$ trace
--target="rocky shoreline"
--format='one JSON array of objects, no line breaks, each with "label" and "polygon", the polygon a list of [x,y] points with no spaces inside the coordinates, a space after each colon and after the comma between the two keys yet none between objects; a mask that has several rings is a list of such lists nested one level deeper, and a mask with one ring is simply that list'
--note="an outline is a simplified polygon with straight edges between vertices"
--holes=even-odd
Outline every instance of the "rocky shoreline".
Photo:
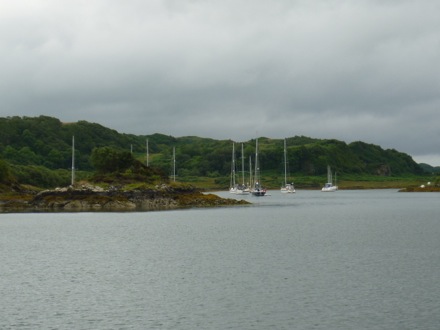
[{"label": "rocky shoreline", "polygon": [[214,194],[206,194],[192,187],[174,187],[166,185],[160,185],[152,189],[144,189],[124,190],[113,187],[106,190],[99,187],[91,186],[60,188],[42,191],[32,197],[8,199],[7,201],[3,200],[0,204],[0,212],[81,212],[102,211],[109,212],[114,211],[118,212],[131,211],[148,211],[167,210],[198,207],[212,207],[238,205],[245,205],[250,203],[243,200],[228,199],[222,198]]},{"label": "rocky shoreline", "polygon": [[440,187],[431,186],[429,187],[422,186],[420,187],[410,187],[399,190],[399,192],[440,192]]}]

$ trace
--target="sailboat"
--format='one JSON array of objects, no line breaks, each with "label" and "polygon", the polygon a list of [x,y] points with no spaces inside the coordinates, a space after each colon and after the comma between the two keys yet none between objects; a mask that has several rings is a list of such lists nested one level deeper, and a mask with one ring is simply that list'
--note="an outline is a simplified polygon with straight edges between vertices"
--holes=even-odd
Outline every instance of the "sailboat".
[{"label": "sailboat", "polygon": [[252,156],[249,156],[249,183],[245,190],[248,193],[252,192],[251,191],[251,187],[253,180],[252,163]]},{"label": "sailboat", "polygon": [[266,189],[261,185],[260,178],[260,172],[258,160],[258,137],[256,140],[256,147],[255,162],[254,181],[253,189],[251,191],[252,195],[257,196],[265,196],[266,193]]},{"label": "sailboat", "polygon": [[[337,184],[333,185],[333,181],[332,174],[330,166],[327,166],[327,182],[322,189],[323,192],[332,192],[338,190],[338,186],[336,185]],[[336,177],[336,172],[335,174],[335,179]]]},{"label": "sailboat", "polygon": [[241,173],[242,183],[237,185],[235,193],[239,195],[245,195],[249,194],[250,191],[249,190],[245,183],[245,179],[244,162],[244,155],[243,142],[241,145],[241,168],[242,166]]},{"label": "sailboat", "polygon": [[235,144],[233,141],[232,148],[232,155],[231,170],[230,187],[229,192],[235,194],[237,191],[236,176],[235,169],[236,171],[235,158]]},{"label": "sailboat", "polygon": [[176,156],[175,147],[173,147],[173,173],[172,178],[173,176],[173,182],[177,181],[176,180]]},{"label": "sailboat", "polygon": [[73,187],[75,183],[75,143],[74,136],[72,136],[72,160],[71,177],[71,186]]},{"label": "sailboat", "polygon": [[286,139],[284,139],[284,185],[280,188],[281,193],[295,193],[294,183],[287,183],[287,156]]}]

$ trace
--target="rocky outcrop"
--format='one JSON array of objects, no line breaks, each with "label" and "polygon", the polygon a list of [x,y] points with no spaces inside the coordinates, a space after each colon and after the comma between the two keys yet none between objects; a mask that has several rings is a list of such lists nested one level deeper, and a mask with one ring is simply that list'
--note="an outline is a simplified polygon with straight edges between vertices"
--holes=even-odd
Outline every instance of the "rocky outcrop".
[{"label": "rocky outcrop", "polygon": [[390,176],[391,174],[391,167],[387,164],[381,164],[381,165],[377,167],[376,172],[377,175],[382,176]]},{"label": "rocky outcrop", "polygon": [[434,186],[422,186],[418,187],[409,187],[402,189],[399,190],[399,192],[440,192],[440,187]]},{"label": "rocky outcrop", "polygon": [[165,185],[161,185],[153,189],[133,190],[125,191],[113,187],[107,190],[94,187],[66,188],[42,191],[35,196],[27,205],[34,210],[39,211],[139,211],[164,210],[193,207],[209,207],[227,205],[238,205],[249,204],[245,201],[240,201],[233,199],[225,199],[213,194],[205,194],[192,187],[173,187]]}]

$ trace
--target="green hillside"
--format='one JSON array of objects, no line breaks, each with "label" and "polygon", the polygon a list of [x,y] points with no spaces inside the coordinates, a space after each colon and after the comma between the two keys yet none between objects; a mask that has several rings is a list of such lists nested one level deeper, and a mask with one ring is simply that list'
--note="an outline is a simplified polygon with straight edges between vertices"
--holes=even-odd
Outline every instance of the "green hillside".
[{"label": "green hillside", "polygon": [[428,164],[422,163],[418,165],[427,173],[440,173],[440,166],[438,166],[434,167]]},{"label": "green hillside", "polygon": [[[74,123],[63,123],[58,119],[46,116],[32,117],[15,117],[0,118],[0,159],[10,165],[7,176],[10,180],[11,172],[22,181],[32,184],[47,180],[43,185],[48,186],[68,182],[72,158],[72,137],[75,136],[75,167],[80,175],[86,176],[95,170],[91,161],[92,151],[96,148],[109,147],[116,150],[130,151],[135,158],[145,165],[147,160],[146,145],[148,139],[149,165],[171,175],[173,147],[176,152],[177,176],[182,179],[205,177],[215,178],[217,183],[227,184],[231,170],[232,140],[217,140],[192,136],[178,138],[157,133],[143,136],[120,133],[96,123],[81,121]],[[297,177],[312,176],[324,176],[328,164],[341,177],[353,175],[387,177],[424,174],[424,170],[409,155],[393,150],[384,150],[380,146],[359,142],[347,143],[336,140],[317,139],[301,136],[287,138],[289,175]],[[261,171],[277,185],[284,167],[283,152],[283,140],[259,137],[259,154]],[[249,157],[255,158],[255,140],[243,141],[244,150],[245,170],[249,169]],[[241,171],[241,143],[236,143],[237,171]]]}]

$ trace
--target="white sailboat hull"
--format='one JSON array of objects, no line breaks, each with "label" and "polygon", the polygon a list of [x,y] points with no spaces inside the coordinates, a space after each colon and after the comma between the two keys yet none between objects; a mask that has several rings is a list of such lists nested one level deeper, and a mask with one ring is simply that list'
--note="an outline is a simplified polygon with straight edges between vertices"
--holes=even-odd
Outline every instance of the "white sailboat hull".
[{"label": "white sailboat hull", "polygon": [[290,184],[288,184],[280,189],[281,193],[294,193],[296,192],[294,186]]},{"label": "white sailboat hull", "polygon": [[237,190],[236,194],[239,195],[248,195],[250,192],[246,190]]},{"label": "white sailboat hull", "polygon": [[322,189],[323,192],[333,192],[338,190],[338,187],[333,185],[329,183],[327,183]]}]

